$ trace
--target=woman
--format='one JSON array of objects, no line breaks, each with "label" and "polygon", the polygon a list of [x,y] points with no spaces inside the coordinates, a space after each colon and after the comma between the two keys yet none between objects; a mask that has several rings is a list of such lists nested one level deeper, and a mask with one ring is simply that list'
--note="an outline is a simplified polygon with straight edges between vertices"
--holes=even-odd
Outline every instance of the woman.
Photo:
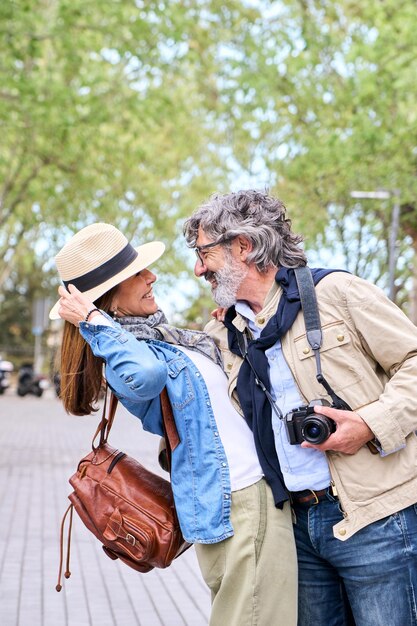
[{"label": "woman", "polygon": [[290,626],[296,623],[296,559],[289,507],[275,508],[270,490],[263,478],[250,430],[229,402],[226,378],[220,366],[221,358],[212,340],[203,333],[176,329],[168,325],[154,298],[153,287],[156,277],[147,267],[163,254],[164,245],[156,241],[133,249],[121,232],[109,224],[94,224],[79,231],[56,256],[56,263],[65,287],[59,287],[60,299],[49,314],[52,319],[60,317],[66,320],[61,351],[61,397],[68,412],[81,416],[93,412],[101,387],[103,361],[107,382],[124,406],[141,420],[144,428],[162,436],[162,422],[159,394],[166,385],[181,443],[173,450],[171,480],[177,512],[184,538],[195,545],[202,574],[212,593],[211,626],[274,625]]}]

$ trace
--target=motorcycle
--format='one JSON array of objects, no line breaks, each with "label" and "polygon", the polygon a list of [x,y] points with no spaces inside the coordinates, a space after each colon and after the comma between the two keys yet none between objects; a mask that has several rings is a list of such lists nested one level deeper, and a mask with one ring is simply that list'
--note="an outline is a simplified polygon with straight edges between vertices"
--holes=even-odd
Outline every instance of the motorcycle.
[{"label": "motorcycle", "polygon": [[48,386],[48,382],[45,376],[35,374],[32,363],[25,363],[20,368],[18,373],[17,390],[17,394],[22,397],[28,394],[32,394],[38,397],[42,396],[44,391]]},{"label": "motorcycle", "polygon": [[10,385],[10,374],[14,369],[13,365],[10,361],[4,360],[0,356],[0,395],[3,394]]}]

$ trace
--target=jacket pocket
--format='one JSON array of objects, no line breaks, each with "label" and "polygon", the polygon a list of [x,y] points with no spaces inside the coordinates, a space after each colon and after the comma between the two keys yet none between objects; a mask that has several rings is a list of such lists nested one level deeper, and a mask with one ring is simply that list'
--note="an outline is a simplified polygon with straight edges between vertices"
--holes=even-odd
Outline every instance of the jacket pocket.
[{"label": "jacket pocket", "polygon": [[[348,512],[354,507],[369,503],[379,498],[384,498],[395,493],[395,490],[417,477],[417,441],[415,436],[409,435],[406,447],[396,452],[384,457],[372,454],[365,445],[355,455],[344,455],[340,453],[331,453],[329,457],[331,472],[338,484],[342,484],[345,493],[349,501],[346,506]],[[403,508],[403,503],[398,499],[398,509]]]},{"label": "jacket pocket", "polygon": [[[331,385],[335,391],[344,389],[360,382],[365,373],[362,369],[360,361],[355,354],[356,350],[353,346],[346,324],[342,321],[336,321],[322,327],[322,345],[320,349],[321,366],[324,377]],[[309,377],[316,381],[316,366],[315,355],[308,342],[306,333],[294,339],[294,343],[297,356],[303,371],[307,368]]]},{"label": "jacket pocket", "polygon": [[168,388],[171,405],[177,409],[181,410],[191,402],[192,402],[195,397],[191,376],[192,375],[184,359],[180,358],[172,359],[168,364],[169,388]]}]

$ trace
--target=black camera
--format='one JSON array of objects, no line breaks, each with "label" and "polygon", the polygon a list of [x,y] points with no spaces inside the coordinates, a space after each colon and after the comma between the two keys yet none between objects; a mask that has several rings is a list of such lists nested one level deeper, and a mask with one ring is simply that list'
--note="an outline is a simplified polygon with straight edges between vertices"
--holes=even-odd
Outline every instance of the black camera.
[{"label": "black camera", "polygon": [[284,418],[285,423],[290,444],[295,445],[306,441],[313,444],[322,444],[336,429],[336,423],[331,419],[314,411],[314,406],[332,406],[329,402],[323,399],[314,399],[306,406],[302,406],[287,413]]}]

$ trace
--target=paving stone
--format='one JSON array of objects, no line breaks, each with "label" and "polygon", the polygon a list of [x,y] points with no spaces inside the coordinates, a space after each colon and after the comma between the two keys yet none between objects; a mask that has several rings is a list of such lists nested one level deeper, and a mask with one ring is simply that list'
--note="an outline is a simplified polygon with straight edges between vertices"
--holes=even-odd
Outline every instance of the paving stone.
[{"label": "paving stone", "polygon": [[[207,626],[210,608],[209,592],[201,577],[193,547],[165,570],[154,570],[146,574],[139,574],[124,564],[110,560],[104,553],[99,542],[84,526],[78,516],[74,514],[71,554],[71,577],[63,582],[63,591],[55,592],[59,561],[59,535],[61,519],[69,503],[67,497],[71,490],[68,480],[80,458],[91,450],[91,440],[99,420],[99,415],[80,417],[68,416],[50,390],[41,399],[30,396],[19,398],[10,389],[0,399],[0,426],[2,449],[0,457],[0,626]],[[109,442],[135,457],[150,469],[164,475],[157,462],[158,438],[142,430],[139,421],[119,406]]]}]

